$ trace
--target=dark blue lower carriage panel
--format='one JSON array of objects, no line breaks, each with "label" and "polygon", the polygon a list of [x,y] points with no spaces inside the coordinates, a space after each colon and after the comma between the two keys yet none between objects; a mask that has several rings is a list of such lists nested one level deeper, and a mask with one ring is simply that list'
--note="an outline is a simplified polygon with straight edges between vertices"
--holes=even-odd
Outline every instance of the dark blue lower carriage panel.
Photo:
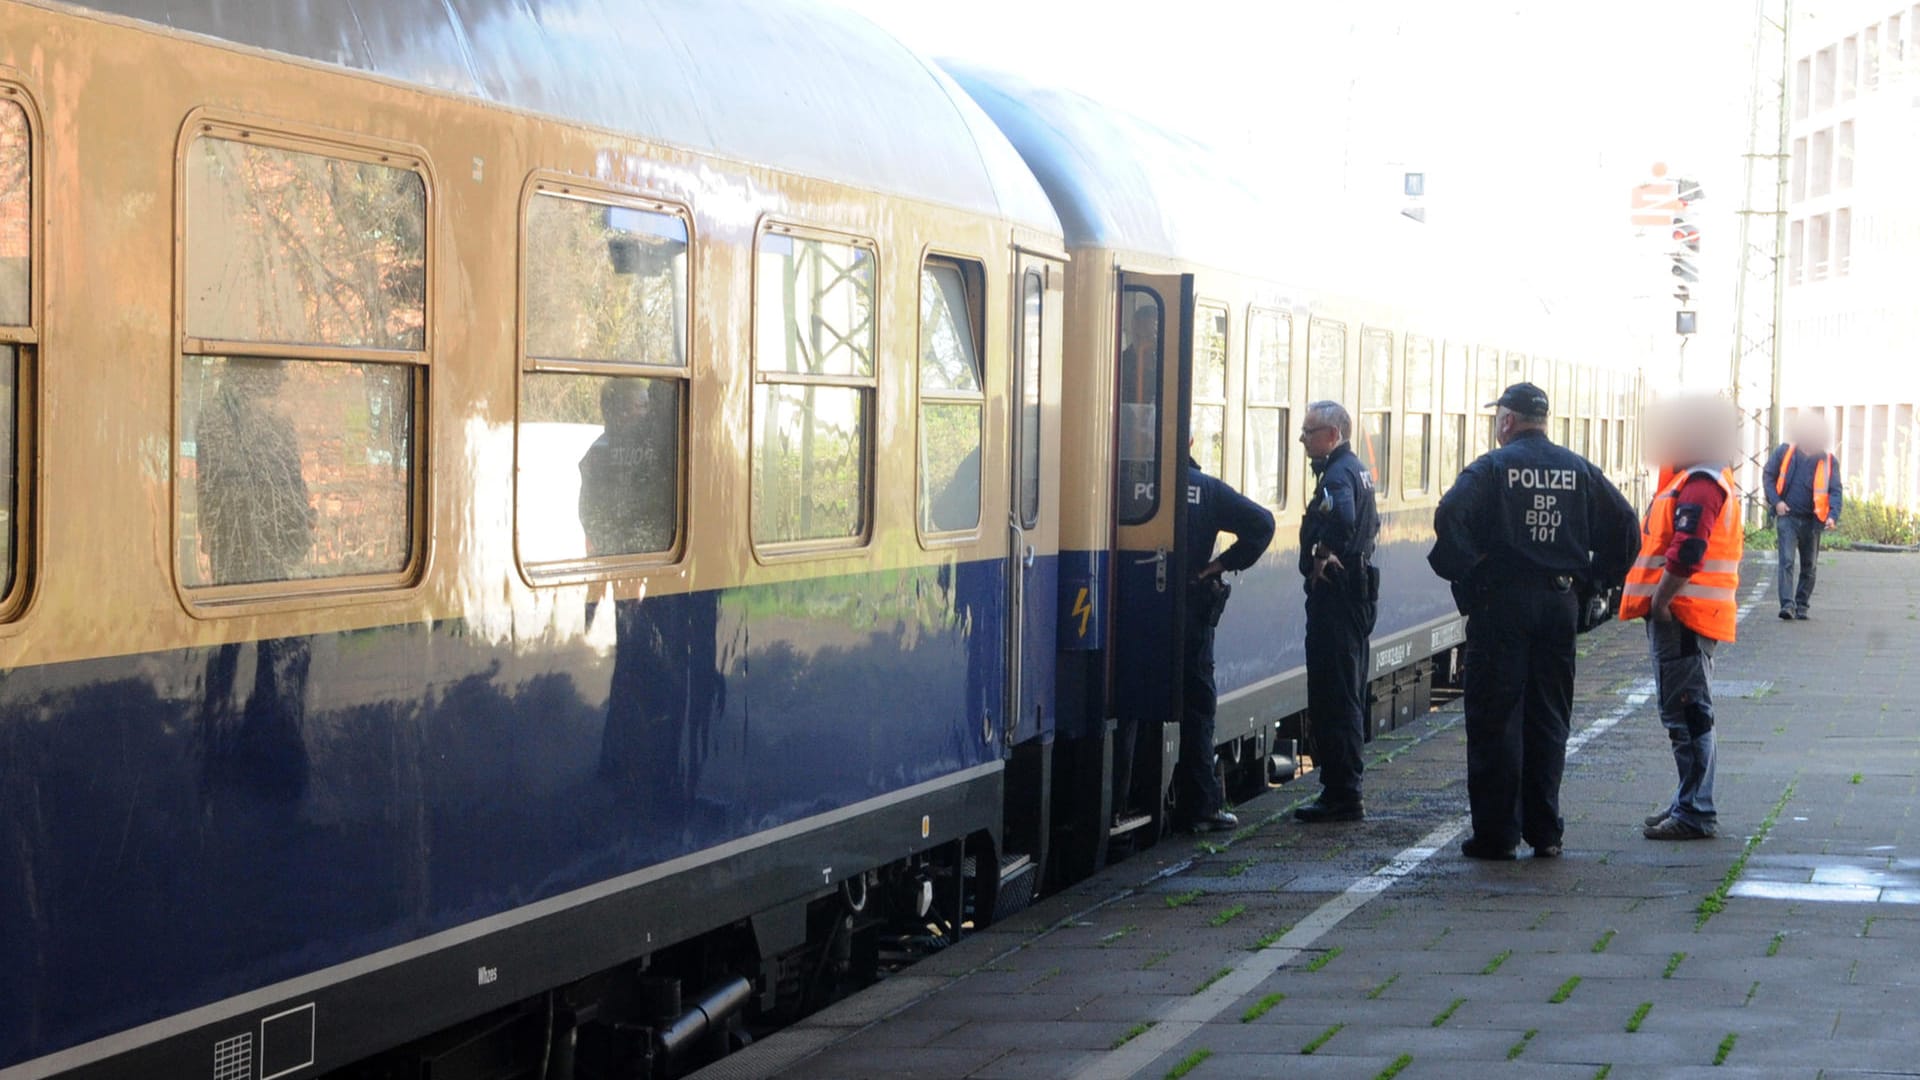
[{"label": "dark blue lower carriage panel", "polygon": [[[683,860],[756,846],[785,828],[999,764],[1004,701],[1005,564],[992,561],[547,611],[16,669],[0,676],[0,1069],[506,916]],[[731,872],[704,887],[730,891],[686,906],[710,927],[720,911],[779,902],[753,874]],[[876,849],[844,848],[807,872],[891,860],[911,847],[905,838]],[[464,953],[439,986],[474,982],[481,957]],[[621,917],[640,927],[656,914],[636,907]],[[516,640],[513,615],[539,630]],[[496,963],[508,988],[530,986]],[[957,835],[936,818],[932,840]]]},{"label": "dark blue lower carriage panel", "polygon": [[[251,1076],[272,1076],[267,1062],[308,1052],[322,1069],[352,1062],[424,1032],[444,1028],[753,914],[773,898],[806,897],[829,877],[838,882],[860,852],[912,853],[937,845],[941,837],[995,829],[1000,815],[1004,772],[993,764],[887,796],[864,805],[615,880],[252,993],[131,1033],[136,1050],[75,1067],[72,1080],[205,1076],[217,1055],[249,1054],[262,1064]],[[939,823],[931,840],[920,839],[925,816]],[[64,1054],[42,1063],[65,1067]]]}]

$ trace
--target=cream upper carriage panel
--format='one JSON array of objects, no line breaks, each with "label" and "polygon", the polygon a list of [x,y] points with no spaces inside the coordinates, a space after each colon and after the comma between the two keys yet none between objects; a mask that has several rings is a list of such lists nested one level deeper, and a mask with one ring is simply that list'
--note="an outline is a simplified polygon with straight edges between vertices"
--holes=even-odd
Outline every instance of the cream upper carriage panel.
[{"label": "cream upper carriage panel", "polygon": [[[124,67],[129,57],[173,55],[142,116],[121,107],[119,125],[173,123],[203,103],[247,102],[244,116],[274,127],[276,97],[298,115],[284,126],[297,133],[375,129],[369,145],[417,144],[430,177],[429,319],[434,345],[420,419],[421,473],[433,503],[415,526],[425,537],[420,589],[375,589],[355,605],[312,596],[203,618],[195,639],[305,632],[492,609],[506,622],[527,594],[513,565],[512,523],[472,495],[493,479],[484,460],[511,451],[515,366],[501,346],[516,335],[513,263],[502,249],[520,237],[525,192],[536,173],[586,174],[605,192],[658,193],[688,211],[695,272],[690,307],[692,394],[703,411],[744,393],[743,371],[751,335],[746,312],[719,311],[719,300],[748,293],[754,231],[773,216],[806,223],[806,209],[853,207],[881,245],[892,314],[880,356],[908,337],[921,238],[956,231],[982,249],[992,294],[1005,296],[1006,244],[1060,250],[1060,229],[1042,190],[998,131],[941,73],[862,20],[829,8],[744,3],[655,5],[629,10],[594,3],[306,5],[100,4],[100,33],[67,35],[70,72]],[[174,617],[160,609],[83,644],[37,634],[36,658],[130,651],[174,641]],[[145,534],[96,541],[87,564],[159,565],[156,575],[123,576],[129,595],[164,604],[166,556],[103,550]],[[70,80],[53,110],[72,129],[105,130],[88,116],[109,98]],[[693,543],[745,541],[745,526],[709,506],[689,511]],[[23,5],[16,66],[30,63],[28,28],[59,24],[73,7]],[[173,197],[157,178],[166,160],[118,181],[163,208]],[[703,584],[723,584],[744,554],[730,551],[705,559]],[[744,514],[746,479],[707,475],[692,482],[737,494]],[[143,434],[167,421],[144,413],[114,421]],[[49,543],[39,563],[55,575],[70,554]],[[55,246],[83,236],[55,218],[46,232]],[[206,35],[243,48],[213,54],[184,35]],[[340,83],[330,64],[379,76],[360,84]],[[713,451],[707,472],[746,466]],[[53,278],[49,292],[74,294],[79,278]],[[561,122],[515,119],[501,109],[546,114]],[[93,257],[63,259],[77,276]],[[139,154],[145,143],[125,142],[114,154]],[[688,587],[682,577],[653,583],[667,590]],[[81,158],[74,173],[102,175]],[[157,26],[168,36],[129,37]],[[89,144],[58,148],[70,157]]]}]

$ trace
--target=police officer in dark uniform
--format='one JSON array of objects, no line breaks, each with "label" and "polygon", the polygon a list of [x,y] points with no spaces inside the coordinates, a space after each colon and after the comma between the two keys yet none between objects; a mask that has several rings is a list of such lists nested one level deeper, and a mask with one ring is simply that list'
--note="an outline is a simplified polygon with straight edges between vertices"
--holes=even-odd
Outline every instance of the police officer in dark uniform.
[{"label": "police officer in dark uniform", "polygon": [[1210,557],[1221,531],[1233,534],[1236,542],[1205,564],[1190,580],[1185,631],[1183,708],[1179,759],[1174,774],[1177,826],[1192,831],[1230,830],[1238,826],[1238,818],[1224,809],[1224,793],[1214,768],[1214,739],[1217,696],[1214,675],[1214,633],[1231,588],[1220,578],[1225,571],[1239,572],[1253,565],[1270,544],[1276,528],[1271,513],[1224,482],[1205,473],[1189,457],[1185,540],[1190,559]]},{"label": "police officer in dark uniform", "polygon": [[1465,725],[1468,743],[1468,783],[1473,835],[1462,844],[1463,855],[1509,861],[1523,838],[1538,858],[1559,856],[1564,825],[1558,805],[1575,671],[1575,642],[1585,603],[1622,582],[1638,549],[1638,526],[1632,506],[1591,462],[1549,440],[1544,429],[1550,406],[1546,394],[1529,382],[1509,386],[1495,403],[1497,448],[1470,464],[1442,499],[1435,514],[1436,541],[1428,559],[1435,572],[1451,583],[1459,610],[1469,616],[1465,656]]},{"label": "police officer in dark uniform", "polygon": [[1301,524],[1299,567],[1305,578],[1306,652],[1312,751],[1323,787],[1317,800],[1295,809],[1295,818],[1308,823],[1361,820],[1364,816],[1361,793],[1369,639],[1375,623],[1380,577],[1371,563],[1379,528],[1372,475],[1351,448],[1351,415],[1335,401],[1310,403],[1299,437],[1317,480]]}]

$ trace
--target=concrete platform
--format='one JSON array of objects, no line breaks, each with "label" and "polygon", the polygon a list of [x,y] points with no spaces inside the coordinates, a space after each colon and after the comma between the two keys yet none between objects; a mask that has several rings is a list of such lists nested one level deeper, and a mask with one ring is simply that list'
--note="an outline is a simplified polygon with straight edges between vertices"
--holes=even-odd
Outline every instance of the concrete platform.
[{"label": "concrete platform", "polygon": [[1776,621],[1769,558],[1746,566],[1741,641],[1719,655],[1719,838],[1666,845],[1641,838],[1640,818],[1665,802],[1675,778],[1665,736],[1651,707],[1644,632],[1638,624],[1605,628],[1583,639],[1573,745],[1563,791],[1565,858],[1477,864],[1456,851],[1465,822],[1464,741],[1457,705],[1370,744],[1367,822],[1304,828],[1286,812],[1316,790],[1311,776],[1238,808],[1252,829],[1231,843],[1174,838],[706,1071],[708,1077],[1164,1077],[1186,1067],[1191,1077],[1814,1077],[1920,1075],[1920,704],[1920,557],[1826,553],[1811,622]]}]

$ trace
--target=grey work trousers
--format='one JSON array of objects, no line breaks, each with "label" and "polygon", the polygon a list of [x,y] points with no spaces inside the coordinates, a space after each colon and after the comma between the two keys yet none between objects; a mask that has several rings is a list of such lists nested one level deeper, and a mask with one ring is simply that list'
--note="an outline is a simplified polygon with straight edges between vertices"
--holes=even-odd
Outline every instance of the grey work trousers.
[{"label": "grey work trousers", "polygon": [[1715,641],[1691,630],[1677,620],[1663,622],[1647,620],[1651,656],[1655,669],[1660,717],[1670,739],[1679,781],[1668,810],[1669,816],[1709,833],[1715,832],[1717,817],[1713,793],[1715,765],[1714,714],[1710,686]]}]

